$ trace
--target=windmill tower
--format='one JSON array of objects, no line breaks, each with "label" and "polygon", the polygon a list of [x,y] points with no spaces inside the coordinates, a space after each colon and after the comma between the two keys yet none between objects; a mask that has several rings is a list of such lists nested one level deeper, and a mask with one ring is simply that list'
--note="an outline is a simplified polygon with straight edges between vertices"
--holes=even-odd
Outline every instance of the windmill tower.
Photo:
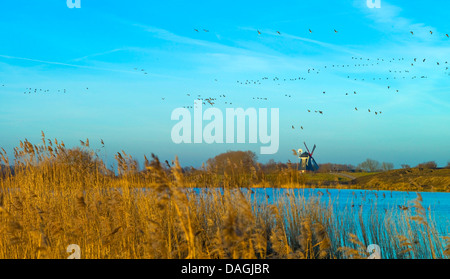
[{"label": "windmill tower", "polygon": [[311,153],[310,152],[305,142],[304,142],[306,149],[304,153],[302,149],[298,149],[298,160],[299,158],[298,170],[303,171],[301,172],[311,171],[315,171],[319,169],[319,167],[314,158],[313,159],[313,154],[315,150],[316,146],[315,144],[313,148]]}]

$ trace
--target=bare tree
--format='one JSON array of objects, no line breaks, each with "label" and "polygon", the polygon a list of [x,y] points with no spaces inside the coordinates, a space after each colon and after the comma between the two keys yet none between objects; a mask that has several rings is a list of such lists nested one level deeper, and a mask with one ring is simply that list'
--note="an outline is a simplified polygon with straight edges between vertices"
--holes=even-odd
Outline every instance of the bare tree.
[{"label": "bare tree", "polygon": [[428,161],[430,162],[425,162],[417,165],[416,167],[419,168],[436,169],[437,167],[437,165],[435,161]]},{"label": "bare tree", "polygon": [[374,172],[380,170],[380,164],[378,161],[371,159],[367,159],[367,160],[359,164],[357,168],[358,168],[364,171],[370,172]]},{"label": "bare tree", "polygon": [[394,169],[394,165],[393,163],[383,162],[381,167],[383,171],[389,171],[393,169]]},{"label": "bare tree", "polygon": [[219,173],[243,172],[245,173],[250,172],[251,167],[255,167],[256,158],[257,158],[255,153],[250,151],[228,151],[228,152],[220,154],[213,158],[208,159],[207,164],[209,168],[215,170]]}]

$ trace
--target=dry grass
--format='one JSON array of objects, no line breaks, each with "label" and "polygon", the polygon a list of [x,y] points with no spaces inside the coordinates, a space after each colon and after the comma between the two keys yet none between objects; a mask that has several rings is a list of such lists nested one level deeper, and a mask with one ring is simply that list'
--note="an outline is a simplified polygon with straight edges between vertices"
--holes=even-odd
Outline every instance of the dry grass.
[{"label": "dry grass", "polygon": [[392,190],[404,191],[439,192],[450,192],[450,169],[438,169],[416,168],[412,168],[410,169],[404,169],[394,170],[376,174],[367,175],[359,177],[353,181],[354,187],[363,186],[367,189]]},{"label": "dry grass", "polygon": [[[238,177],[225,177],[225,183],[220,182],[210,170],[202,177],[195,177],[199,183],[207,184],[211,187],[193,191],[189,186],[195,185],[194,178],[185,176],[176,158],[172,164],[160,162],[155,155],[145,161],[146,172],[137,174],[138,164],[134,159],[123,151],[116,155],[119,177],[107,169],[97,154],[90,146],[89,140],[81,141],[81,148],[67,149],[62,141],[46,139],[43,133],[41,145],[33,145],[25,139],[15,151],[14,158],[15,174],[11,173],[9,169],[3,170],[0,187],[0,259],[20,259],[67,258],[69,254],[66,249],[71,244],[77,244],[81,249],[81,257],[89,259],[180,259],[235,259],[290,258],[313,259],[362,258],[369,256],[365,248],[370,244],[375,243],[382,247],[382,256],[392,258],[442,258],[449,257],[450,238],[441,237],[426,210],[422,207],[420,197],[414,203],[415,211],[401,212],[388,212],[382,219],[374,206],[369,219],[362,218],[362,212],[350,208],[344,211],[335,209],[333,202],[325,206],[323,197],[308,199],[287,189],[284,196],[275,198],[276,203],[270,203],[267,199],[259,201],[253,200],[250,194],[232,186],[240,182]],[[286,184],[297,183],[299,177],[289,169],[279,176]],[[8,166],[11,162],[3,149],[0,153],[1,162]],[[400,223],[393,222],[394,218],[401,219]],[[255,170],[255,176],[261,175]]]}]

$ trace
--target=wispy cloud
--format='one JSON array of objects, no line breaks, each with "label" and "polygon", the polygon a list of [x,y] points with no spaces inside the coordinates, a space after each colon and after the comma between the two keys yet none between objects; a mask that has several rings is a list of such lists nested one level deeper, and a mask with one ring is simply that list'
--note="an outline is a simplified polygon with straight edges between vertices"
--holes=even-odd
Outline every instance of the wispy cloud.
[{"label": "wispy cloud", "polygon": [[[37,59],[23,57],[19,57],[6,55],[1,55],[0,53],[0,58],[33,62],[41,64],[55,65],[60,66],[70,67],[83,69],[87,69],[101,71],[111,72],[115,72],[131,74],[139,74],[135,71],[123,70],[116,67],[117,68],[108,67],[108,68],[92,66],[87,65],[83,65],[68,63],[52,61],[49,61]],[[150,73],[146,72],[148,76],[159,77],[168,77],[170,76],[160,74]],[[172,78],[174,77],[169,77]]]},{"label": "wispy cloud", "polygon": [[[343,53],[354,55],[362,55],[355,50],[354,50],[347,47],[341,46],[334,44],[327,43],[322,41],[316,40],[310,38],[302,37],[295,35],[283,32],[282,37],[282,38],[296,40],[319,46],[329,50],[331,50]],[[273,36],[279,36],[281,35],[273,31],[269,31],[268,33],[267,31],[263,34]],[[258,30],[254,28],[245,27],[240,29],[251,31],[256,33]]]},{"label": "wispy cloud", "polygon": [[189,37],[178,35],[168,30],[152,26],[145,25],[134,23],[133,26],[141,28],[147,32],[151,33],[157,38],[168,41],[176,43],[206,47],[211,48],[217,48],[232,49],[234,48],[223,44],[198,39],[194,39]]},{"label": "wispy cloud", "polygon": [[99,53],[90,54],[85,56],[70,60],[75,62],[84,60],[95,57],[101,56],[118,52],[123,51],[128,49],[122,48],[118,49],[115,49]]},{"label": "wispy cloud", "polygon": [[19,57],[6,55],[1,55],[0,53],[0,57],[3,58],[17,60],[27,61],[39,63],[44,64],[56,65],[63,66],[79,68],[96,70],[109,71],[120,72],[133,73],[130,71],[121,70],[108,68],[103,68],[91,66],[82,65],[66,63],[63,62],[49,61],[37,59],[23,57]]},{"label": "wispy cloud", "polygon": [[[264,34],[288,43],[288,45],[292,45],[292,42],[300,41],[309,46],[305,48],[299,45],[299,52],[292,54],[285,53],[274,48],[277,44],[264,43],[259,40],[244,40],[238,37],[230,38],[220,35],[215,35],[222,38],[221,42],[210,41],[206,39],[198,39],[180,35],[165,29],[136,23],[127,23],[149,33],[155,38],[175,43],[179,45],[184,45],[197,46],[204,50],[199,53],[190,53],[191,58],[198,62],[204,63],[202,67],[198,70],[205,71],[213,66],[215,71],[221,70],[232,73],[247,71],[271,72],[276,71],[298,71],[305,68],[305,62],[310,65],[317,64],[319,58],[313,58],[306,54],[301,52],[305,49],[317,51],[318,53],[322,52],[324,59],[329,59],[330,55],[341,54],[357,56],[362,54],[359,51],[345,46],[341,46],[321,41],[285,33],[281,36],[276,33],[265,32]],[[238,27],[238,29],[250,31],[256,34],[257,30],[252,28],[244,27]]]},{"label": "wispy cloud", "polygon": [[[371,9],[367,7],[365,1],[355,1],[355,6],[357,6],[366,17],[373,21],[371,27],[373,28],[386,33],[386,35],[391,35],[391,38],[398,41],[407,41],[408,43],[423,42],[429,42],[438,41],[439,37],[446,34],[439,34],[438,29],[421,22],[417,22],[413,19],[402,16],[403,9],[401,7],[391,4],[387,1],[383,0],[381,8],[377,8]],[[430,31],[433,31],[434,36],[430,36]],[[411,30],[414,34],[410,34]]]},{"label": "wispy cloud", "polygon": [[[250,70],[263,70],[267,68],[276,61],[291,59],[284,54],[276,51],[269,47],[258,44],[243,44],[238,40],[222,39],[228,41],[232,45],[187,37],[179,35],[167,30],[156,27],[133,23],[133,25],[141,28],[156,38],[182,45],[187,45],[203,47],[204,49],[201,54],[191,53],[191,55],[196,61],[206,63],[210,66],[215,64],[216,69],[223,69],[229,71],[235,71],[240,72],[245,69]],[[220,35],[215,35],[220,37]]]}]

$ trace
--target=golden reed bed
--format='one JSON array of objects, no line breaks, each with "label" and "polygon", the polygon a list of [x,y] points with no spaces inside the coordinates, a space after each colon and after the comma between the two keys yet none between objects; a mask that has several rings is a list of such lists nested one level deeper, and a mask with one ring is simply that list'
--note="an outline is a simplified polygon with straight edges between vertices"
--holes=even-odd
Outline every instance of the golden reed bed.
[{"label": "golden reed bed", "polygon": [[[14,163],[7,157],[5,150],[0,151],[1,163],[14,166],[14,173],[8,168],[2,168],[0,184],[0,259],[23,259],[66,258],[70,256],[67,247],[73,243],[79,246],[81,259],[254,259],[278,258],[319,259],[366,258],[372,253],[366,249],[369,244],[379,244],[382,258],[448,258],[450,254],[450,238],[440,234],[428,212],[421,204],[421,197],[414,201],[413,210],[385,212],[380,219],[375,207],[372,218],[364,219],[357,208],[339,212],[332,206],[323,206],[319,199],[310,199],[291,193],[277,199],[275,203],[256,202],[233,185],[231,178],[227,183],[210,181],[210,191],[199,193],[186,190],[187,180],[192,184],[192,179],[187,179],[176,159],[171,167],[165,166],[153,154],[151,162],[146,159],[144,172],[139,172],[136,161],[123,151],[116,156],[119,176],[106,168],[97,151],[92,151],[88,140],[79,148],[67,149],[63,142],[49,141],[42,133],[42,144],[38,146],[24,140],[14,151]],[[213,173],[207,174],[205,180],[213,177]]]}]

